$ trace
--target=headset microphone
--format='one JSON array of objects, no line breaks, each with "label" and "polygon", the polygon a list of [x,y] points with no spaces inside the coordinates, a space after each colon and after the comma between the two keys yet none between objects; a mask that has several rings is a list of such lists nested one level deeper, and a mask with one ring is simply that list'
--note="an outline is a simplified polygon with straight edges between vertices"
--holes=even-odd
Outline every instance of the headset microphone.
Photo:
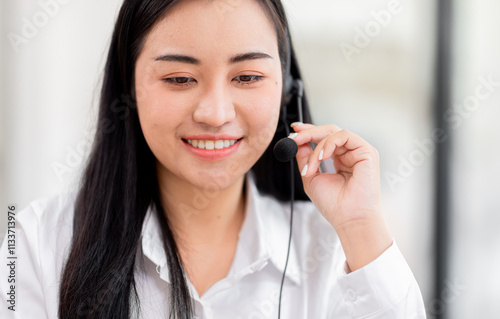
[{"label": "headset microphone", "polygon": [[273,150],[276,159],[281,162],[287,162],[293,159],[297,153],[298,151],[298,147],[297,145],[292,139],[288,138],[281,138],[275,145]]}]

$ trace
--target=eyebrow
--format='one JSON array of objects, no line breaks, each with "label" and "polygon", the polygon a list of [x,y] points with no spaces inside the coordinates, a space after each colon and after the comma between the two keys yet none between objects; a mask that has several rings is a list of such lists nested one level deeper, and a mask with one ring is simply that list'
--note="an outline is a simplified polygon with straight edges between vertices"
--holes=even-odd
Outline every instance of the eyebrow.
[{"label": "eyebrow", "polygon": [[[167,61],[178,62],[197,65],[201,64],[201,61],[198,59],[190,56],[173,54],[166,54],[157,57],[153,60],[158,61]],[[229,61],[230,64],[233,64],[249,60],[266,59],[272,59],[271,55],[261,52],[249,52],[247,53],[239,54],[230,58]]]},{"label": "eyebrow", "polygon": [[200,60],[197,59],[193,57],[183,55],[167,54],[166,55],[162,55],[155,58],[154,60],[157,61],[166,61],[179,62],[191,64],[200,64]]},{"label": "eyebrow", "polygon": [[249,60],[266,59],[271,59],[273,58],[269,55],[265,53],[261,52],[251,52],[247,53],[241,54],[231,57],[228,62],[232,64],[236,63]]}]

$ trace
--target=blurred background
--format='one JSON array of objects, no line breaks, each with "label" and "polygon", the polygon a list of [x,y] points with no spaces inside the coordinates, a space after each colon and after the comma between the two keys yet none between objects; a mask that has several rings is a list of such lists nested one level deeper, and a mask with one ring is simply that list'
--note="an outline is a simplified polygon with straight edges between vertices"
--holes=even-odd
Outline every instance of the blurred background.
[{"label": "blurred background", "polygon": [[[357,0],[284,0],[288,15],[295,47],[300,61],[316,124],[334,123],[361,135],[379,150],[381,158],[381,178],[383,207],[390,228],[418,281],[424,295],[428,318],[500,318],[500,252],[500,232],[496,229],[500,223],[500,85],[500,2],[493,0]],[[15,204],[18,211],[36,199],[70,190],[76,186],[83,162],[91,144],[102,72],[113,25],[122,0],[18,0],[0,1],[0,63],[1,69],[0,114],[0,236],[5,237],[8,205]]]}]

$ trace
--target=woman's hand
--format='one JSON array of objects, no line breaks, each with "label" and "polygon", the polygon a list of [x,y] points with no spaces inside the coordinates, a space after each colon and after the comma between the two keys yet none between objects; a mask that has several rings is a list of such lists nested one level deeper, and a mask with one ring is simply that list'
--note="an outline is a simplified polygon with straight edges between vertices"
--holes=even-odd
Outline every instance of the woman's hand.
[{"label": "woman's hand", "polygon": [[[296,157],[301,171],[305,191],[321,213],[337,232],[341,241],[350,270],[354,270],[362,267],[377,257],[392,244],[392,239],[386,227],[381,213],[380,202],[380,186],[379,159],[377,150],[359,136],[333,125],[317,126],[310,124],[292,125],[297,135],[293,138],[299,147]],[[320,162],[332,157],[336,173],[320,173],[319,168]],[[307,142],[317,143],[317,147],[313,151]]]}]

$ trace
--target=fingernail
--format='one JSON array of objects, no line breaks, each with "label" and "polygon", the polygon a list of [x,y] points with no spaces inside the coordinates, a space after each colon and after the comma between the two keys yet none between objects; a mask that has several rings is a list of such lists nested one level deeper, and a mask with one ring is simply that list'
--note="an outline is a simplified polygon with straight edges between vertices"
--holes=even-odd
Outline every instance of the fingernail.
[{"label": "fingernail", "polygon": [[305,176],[307,173],[308,168],[308,164],[306,164],[303,169],[301,173],[302,176]]},{"label": "fingernail", "polygon": [[297,133],[291,133],[288,137],[288,138],[293,139],[299,134]]},{"label": "fingernail", "polygon": [[323,158],[324,151],[323,148],[320,152],[319,157],[320,162]]},{"label": "fingernail", "polygon": [[291,124],[291,127],[298,126],[300,126],[304,124],[301,122],[295,122]]}]

